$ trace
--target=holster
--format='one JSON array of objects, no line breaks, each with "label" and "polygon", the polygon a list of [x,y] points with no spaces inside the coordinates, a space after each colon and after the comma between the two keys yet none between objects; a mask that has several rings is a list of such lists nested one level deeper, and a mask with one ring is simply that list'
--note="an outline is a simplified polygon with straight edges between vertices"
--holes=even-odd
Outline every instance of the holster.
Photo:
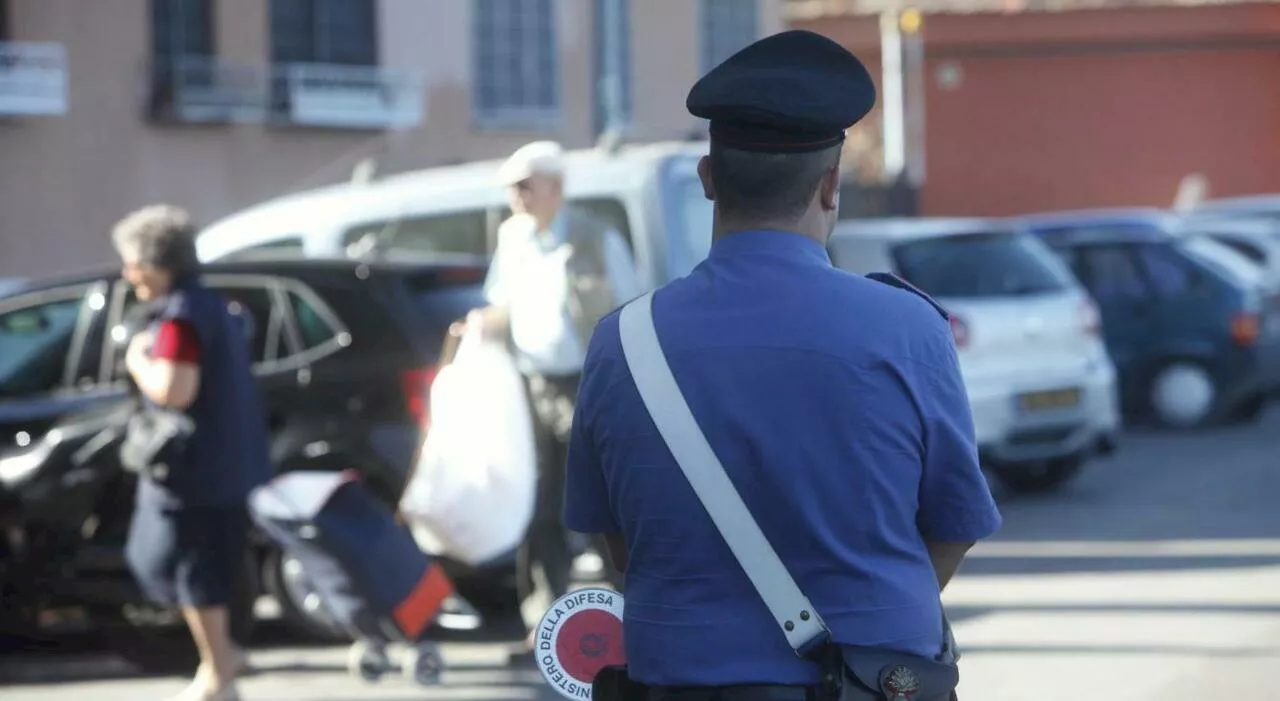
[{"label": "holster", "polygon": [[955,690],[959,680],[958,666],[953,662],[949,663],[904,653],[868,648],[828,645],[824,651],[823,678],[819,697],[824,701],[956,701]]}]

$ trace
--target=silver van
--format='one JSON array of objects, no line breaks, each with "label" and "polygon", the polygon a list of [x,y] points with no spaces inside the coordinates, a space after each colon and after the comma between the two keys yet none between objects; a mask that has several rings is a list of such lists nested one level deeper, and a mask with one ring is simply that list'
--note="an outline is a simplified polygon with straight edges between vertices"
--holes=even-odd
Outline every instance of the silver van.
[{"label": "silver van", "polygon": [[[202,261],[289,252],[308,257],[360,256],[369,252],[404,250],[445,254],[492,255],[498,226],[509,214],[504,190],[496,179],[501,160],[433,168],[392,176],[366,184],[342,184],[278,198],[218,220],[200,233],[196,242]],[[707,255],[710,244],[713,206],[704,196],[696,169],[699,158],[707,152],[707,142],[670,142],[566,152],[566,195],[570,202],[613,224],[630,243],[641,279],[652,288],[686,274]]]}]

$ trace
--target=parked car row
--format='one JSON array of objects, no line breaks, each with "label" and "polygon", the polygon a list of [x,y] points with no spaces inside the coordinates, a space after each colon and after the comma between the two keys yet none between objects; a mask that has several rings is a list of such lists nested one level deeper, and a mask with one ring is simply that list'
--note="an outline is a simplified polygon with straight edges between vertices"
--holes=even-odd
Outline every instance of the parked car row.
[{"label": "parked car row", "polygon": [[[860,272],[890,269],[937,297],[955,312],[953,324],[985,458],[1009,486],[1026,491],[1050,488],[1069,478],[1090,455],[1113,449],[1122,414],[1179,428],[1256,416],[1273,390],[1272,331],[1277,301],[1272,283],[1280,277],[1280,196],[1210,202],[1185,217],[1154,209],[1078,212],[1003,220],[870,220],[843,223],[831,246],[835,264]],[[216,222],[198,239],[202,257],[243,257],[282,247],[307,255],[370,255],[399,250],[463,251],[483,256],[493,250],[495,229],[506,213],[495,177],[498,161],[423,170],[371,184],[337,186],[273,201]],[[583,150],[569,154],[566,193],[571,201],[615,223],[631,243],[643,280],[653,287],[687,273],[707,252],[712,212],[696,177],[696,161],[706,147],[698,144],[655,144],[609,150]]]},{"label": "parked car row", "polygon": [[[97,628],[118,634],[114,647],[150,667],[174,658],[135,634],[141,598],[123,562],[122,549],[132,511],[132,480],[108,450],[87,461],[77,457],[103,428],[121,422],[129,407],[120,361],[127,338],[121,327],[133,301],[131,290],[115,271],[24,284],[0,296],[0,529],[10,536],[0,542],[0,619],[7,628],[34,625],[41,611],[86,606]],[[214,263],[206,267],[204,280],[231,301],[232,309],[252,322],[245,326],[269,416],[273,458],[280,469],[359,469],[370,488],[390,504],[398,500],[428,420],[426,394],[448,325],[482,303],[483,260],[385,259],[377,262],[290,259]],[[252,574],[279,602],[286,621],[312,635],[333,638],[342,635],[318,603],[298,565],[261,538],[252,553]],[[514,563],[496,563],[493,569],[471,571],[455,566],[452,572],[464,597],[479,602],[501,600],[514,586]],[[257,587],[250,585],[243,595],[256,597]]]}]

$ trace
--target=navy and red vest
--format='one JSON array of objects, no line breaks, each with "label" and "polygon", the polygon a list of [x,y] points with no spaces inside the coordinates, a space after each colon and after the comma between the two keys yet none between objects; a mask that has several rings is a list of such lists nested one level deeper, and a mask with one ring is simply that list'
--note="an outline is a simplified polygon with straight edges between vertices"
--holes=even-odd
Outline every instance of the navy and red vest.
[{"label": "navy and red vest", "polygon": [[251,490],[269,480],[273,476],[266,412],[260,392],[251,370],[251,357],[242,322],[230,313],[226,299],[193,279],[180,281],[160,305],[160,312],[154,326],[173,320],[181,320],[194,328],[200,344],[199,383],[196,399],[186,411],[194,419],[195,431],[189,442],[186,464],[171,473],[163,485],[144,478],[139,483],[138,500],[171,508],[187,506],[212,507],[243,507]]}]

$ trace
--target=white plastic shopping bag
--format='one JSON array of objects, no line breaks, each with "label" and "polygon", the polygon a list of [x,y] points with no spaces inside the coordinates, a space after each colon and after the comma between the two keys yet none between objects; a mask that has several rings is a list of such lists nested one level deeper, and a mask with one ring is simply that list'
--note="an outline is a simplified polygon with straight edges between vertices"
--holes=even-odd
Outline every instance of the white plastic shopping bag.
[{"label": "white plastic shopping bag", "polygon": [[502,344],[483,339],[478,329],[467,331],[460,341],[453,362],[441,369],[430,388],[431,424],[414,474],[406,488],[399,508],[422,549],[476,566],[515,549],[523,539],[533,514],[536,484],[536,454],[531,412],[522,378],[513,359]]}]

